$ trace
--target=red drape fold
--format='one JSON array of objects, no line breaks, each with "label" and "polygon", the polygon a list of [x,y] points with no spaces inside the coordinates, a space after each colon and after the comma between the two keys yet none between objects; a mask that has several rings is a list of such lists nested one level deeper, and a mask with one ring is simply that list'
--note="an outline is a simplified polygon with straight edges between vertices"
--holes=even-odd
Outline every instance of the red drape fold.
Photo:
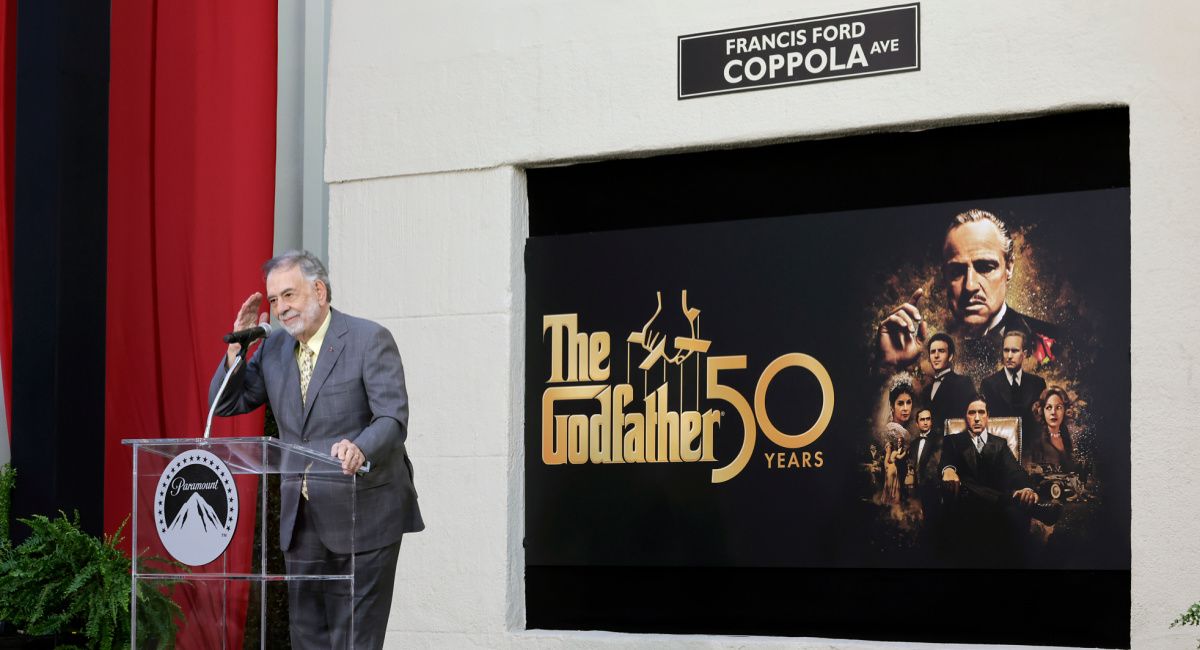
[{"label": "red drape fold", "polygon": [[[106,380],[105,529],[112,532],[129,513],[131,454],[119,441],[124,438],[189,437],[202,435],[209,381],[225,350],[219,336],[228,330],[243,299],[263,286],[259,266],[272,253],[275,158],[277,4],[263,0],[211,0],[204,2],[159,2],[155,0],[113,0],[111,34]],[[256,499],[252,484],[240,484],[241,519],[229,552],[235,570],[250,569]],[[180,648],[221,648],[220,640],[203,620],[216,614],[210,598],[184,594],[185,606],[196,613]],[[262,411],[214,424],[214,435],[262,435]],[[229,618],[229,647],[240,647],[246,588],[236,590],[242,609]]]}]

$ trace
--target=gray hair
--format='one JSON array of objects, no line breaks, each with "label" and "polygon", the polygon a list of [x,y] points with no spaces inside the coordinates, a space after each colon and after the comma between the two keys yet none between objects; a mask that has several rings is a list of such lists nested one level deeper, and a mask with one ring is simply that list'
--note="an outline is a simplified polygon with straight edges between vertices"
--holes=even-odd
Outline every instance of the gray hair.
[{"label": "gray hair", "polygon": [[303,277],[308,281],[320,281],[325,285],[327,302],[331,302],[332,296],[332,290],[327,270],[319,258],[307,251],[297,250],[289,250],[270,259],[262,267],[264,278],[274,271],[279,270],[287,270],[298,266]]},{"label": "gray hair", "polygon": [[997,228],[1003,243],[1004,256],[1007,267],[1011,268],[1014,258],[1014,245],[1006,225],[1002,220],[992,213],[981,209],[972,209],[955,216],[946,231],[947,235],[957,227],[971,223],[987,221]]}]

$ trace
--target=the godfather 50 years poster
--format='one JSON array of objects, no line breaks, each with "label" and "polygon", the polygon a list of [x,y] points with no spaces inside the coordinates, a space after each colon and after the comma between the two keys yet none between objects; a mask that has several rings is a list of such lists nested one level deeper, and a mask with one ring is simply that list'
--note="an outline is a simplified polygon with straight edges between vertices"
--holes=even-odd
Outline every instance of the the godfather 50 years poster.
[{"label": "the godfather 50 years poster", "polygon": [[526,436],[526,554],[530,565],[801,567],[992,567],[1129,569],[1130,330],[1129,190],[1117,189],[738,221],[530,239],[527,245]]}]

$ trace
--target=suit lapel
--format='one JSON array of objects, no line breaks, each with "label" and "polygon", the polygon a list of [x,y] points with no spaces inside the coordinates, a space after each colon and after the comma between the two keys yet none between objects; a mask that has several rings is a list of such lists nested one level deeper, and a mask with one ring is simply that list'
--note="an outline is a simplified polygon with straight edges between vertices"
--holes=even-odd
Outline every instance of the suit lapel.
[{"label": "suit lapel", "polygon": [[914,478],[918,483],[922,482],[923,474],[927,471],[932,453],[932,434],[928,434],[924,440],[924,450],[921,449],[921,437],[917,438],[912,447],[912,453],[919,456],[916,460],[916,466],[914,472]]},{"label": "suit lapel", "polygon": [[[300,406],[302,401],[299,383],[299,370],[295,355],[296,341],[289,337],[290,343],[286,343],[280,346],[278,353],[278,363],[283,372],[283,381],[281,388],[283,403],[275,414],[276,418],[286,418],[290,419],[297,416],[300,412]],[[300,429],[299,422],[293,421],[298,426],[288,427],[299,435]]]},{"label": "suit lapel", "polygon": [[1030,334],[1031,329],[1023,316],[1007,305],[1006,313],[1004,317],[996,330],[1002,336],[1013,330],[1020,330]]},{"label": "suit lapel", "polygon": [[1007,442],[998,436],[989,432],[987,444],[985,443],[981,456],[987,457],[980,459],[991,463],[997,456],[1000,452],[1008,453]]},{"label": "suit lapel", "polygon": [[960,451],[972,473],[976,473],[978,469],[979,452],[976,451],[973,437],[968,432],[964,431],[962,435],[964,439],[960,444],[961,447]]},{"label": "suit lapel", "polygon": [[[958,380],[958,374],[953,370],[945,376],[938,394],[940,399],[938,401],[945,405],[953,406],[959,391]],[[962,414],[952,414],[951,417],[962,417]]]},{"label": "suit lapel", "polygon": [[[1024,377],[1021,387],[1021,405],[1025,405],[1032,404],[1040,395],[1034,382],[1030,377],[1028,373],[1023,373]],[[1031,414],[1022,412],[1018,414],[1022,417]]]},{"label": "suit lapel", "polygon": [[[344,336],[348,329],[340,313],[336,311],[332,311],[330,326],[322,345],[313,374],[308,386],[307,399],[304,405],[303,418],[303,423],[306,424],[317,396],[337,361],[345,345]],[[298,390],[298,369],[297,371],[297,392]]]}]

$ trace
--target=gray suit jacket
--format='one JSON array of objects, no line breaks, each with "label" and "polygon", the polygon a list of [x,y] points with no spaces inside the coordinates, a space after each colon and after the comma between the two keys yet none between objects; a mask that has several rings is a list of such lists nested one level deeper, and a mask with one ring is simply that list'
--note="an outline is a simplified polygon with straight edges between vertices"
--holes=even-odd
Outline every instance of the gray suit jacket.
[{"label": "gray suit jacket", "polygon": [[[413,470],[404,445],[407,434],[408,403],[401,359],[391,333],[378,324],[333,310],[329,327],[308,388],[307,403],[302,403],[295,352],[296,340],[280,327],[260,345],[248,363],[237,367],[216,412],[224,417],[250,412],[269,400],[282,440],[328,455],[333,444],[344,438],[355,442],[371,465],[370,471],[357,478],[354,552],[364,552],[399,542],[403,533],[424,529],[413,481]],[[343,502],[349,476],[310,475],[308,479],[309,502],[306,515],[327,548],[338,553],[351,552],[351,516]],[[291,545],[301,493],[301,475],[283,475],[281,483],[280,547],[286,551]],[[223,359],[210,383],[209,400],[213,400],[226,373]]]}]

